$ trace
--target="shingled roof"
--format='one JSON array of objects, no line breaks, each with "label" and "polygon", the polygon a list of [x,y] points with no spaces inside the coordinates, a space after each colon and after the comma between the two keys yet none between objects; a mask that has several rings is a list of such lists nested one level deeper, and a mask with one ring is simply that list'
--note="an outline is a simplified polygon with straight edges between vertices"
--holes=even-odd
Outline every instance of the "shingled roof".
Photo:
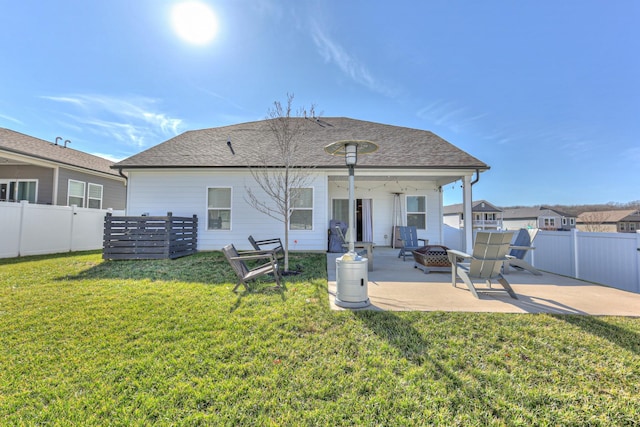
[{"label": "shingled roof", "polygon": [[27,156],[36,159],[53,162],[62,165],[66,165],[119,177],[119,174],[111,168],[114,163],[106,159],[83,152],[61,145],[56,145],[50,142],[4,128],[0,128],[0,157],[2,157],[2,151]]},{"label": "shingled roof", "polygon": [[[296,166],[335,167],[344,167],[344,158],[328,155],[323,148],[333,142],[347,140],[365,140],[372,141],[379,145],[379,150],[373,154],[358,157],[358,168],[412,168],[435,169],[489,169],[488,165],[456,147],[433,133],[428,131],[339,117],[325,118],[290,118],[305,129],[299,141],[306,147],[298,158],[294,159]],[[269,125],[269,120],[186,132],[149,149],[115,164],[113,168],[154,168],[221,167],[282,166],[282,161],[272,152],[276,142],[275,136]],[[266,164],[261,156],[267,156]],[[228,140],[233,150],[228,146]]]},{"label": "shingled roof", "polygon": [[[495,213],[496,212],[502,212],[502,209],[499,208],[485,200],[478,200],[473,202],[472,203],[472,212],[478,213],[481,212]],[[444,215],[458,214],[463,213],[463,203],[458,203],[460,204],[455,204],[444,206],[443,211]]]},{"label": "shingled roof", "polygon": [[542,206],[538,206],[536,207],[512,208],[503,210],[503,217],[505,220],[528,219],[536,219],[540,217],[549,216],[572,217],[572,215],[567,214],[554,209],[552,209]]},{"label": "shingled roof", "polygon": [[633,221],[631,218],[636,217],[640,214],[640,211],[632,209],[630,210],[618,210],[596,211],[584,212],[579,215],[576,222],[583,223],[593,222],[608,223],[616,223],[622,221]]}]

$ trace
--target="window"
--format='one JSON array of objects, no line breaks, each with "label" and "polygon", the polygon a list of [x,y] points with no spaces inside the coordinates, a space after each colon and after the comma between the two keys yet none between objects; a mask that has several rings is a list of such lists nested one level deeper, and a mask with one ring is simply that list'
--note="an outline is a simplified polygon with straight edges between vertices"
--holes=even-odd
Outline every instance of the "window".
[{"label": "window", "polygon": [[544,227],[555,227],[555,218],[544,218]]},{"label": "window", "polygon": [[231,230],[231,188],[208,188],[207,202],[208,210],[208,230]]},{"label": "window", "polygon": [[15,201],[17,202],[25,200],[31,203],[37,203],[37,180],[16,180],[14,181],[0,181],[0,200],[5,201]]},{"label": "window", "polygon": [[407,226],[414,226],[418,229],[426,229],[426,196],[406,196],[407,216]]},{"label": "window", "polygon": [[103,186],[98,184],[88,183],[88,201],[87,208],[102,209]]},{"label": "window", "polygon": [[348,199],[334,199],[332,209],[332,215],[331,219],[344,222],[344,223],[349,224],[349,206]]},{"label": "window", "polygon": [[570,225],[574,226],[575,224],[575,218],[570,218]]},{"label": "window", "polygon": [[312,230],[313,226],[313,188],[300,188],[298,189],[291,189],[292,206],[289,224],[289,230]]},{"label": "window", "polygon": [[68,206],[75,205],[79,207],[84,207],[85,187],[85,183],[83,182],[73,180],[69,180],[68,185]]},{"label": "window", "polygon": [[634,223],[629,223],[628,226],[629,231],[634,232],[636,229],[636,224]]},{"label": "window", "polygon": [[567,225],[567,219],[568,218],[564,217],[562,219],[562,225],[564,225],[562,226]]},{"label": "window", "polygon": [[619,223],[619,230],[623,232],[625,231],[625,223]]}]

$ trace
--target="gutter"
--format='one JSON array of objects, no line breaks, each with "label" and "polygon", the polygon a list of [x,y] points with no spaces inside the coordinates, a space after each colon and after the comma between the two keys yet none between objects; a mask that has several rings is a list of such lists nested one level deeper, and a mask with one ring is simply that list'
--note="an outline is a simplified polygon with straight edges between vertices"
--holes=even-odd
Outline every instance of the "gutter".
[{"label": "gutter", "polygon": [[118,168],[118,174],[125,179],[125,186],[126,186],[128,182],[128,178],[124,173],[123,175],[122,168]]},{"label": "gutter", "polygon": [[471,187],[477,183],[479,181],[480,177],[480,170],[478,169],[476,169],[476,178],[472,181],[470,183]]}]

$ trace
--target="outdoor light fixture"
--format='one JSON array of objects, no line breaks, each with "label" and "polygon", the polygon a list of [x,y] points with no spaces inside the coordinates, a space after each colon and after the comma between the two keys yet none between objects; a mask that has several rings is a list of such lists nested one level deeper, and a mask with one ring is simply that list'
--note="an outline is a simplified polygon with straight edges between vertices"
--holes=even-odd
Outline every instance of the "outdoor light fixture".
[{"label": "outdoor light fixture", "polygon": [[336,293],[335,302],[338,306],[350,308],[362,308],[370,304],[367,292],[368,278],[367,274],[368,260],[357,255],[355,251],[355,229],[356,225],[354,203],[354,168],[357,162],[358,151],[362,154],[373,153],[378,149],[378,145],[370,141],[360,140],[346,140],[332,143],[324,147],[325,152],[332,155],[344,155],[346,164],[349,170],[349,196],[348,253],[336,260]]},{"label": "outdoor light fixture", "polygon": [[356,165],[357,161],[357,144],[353,143],[348,143],[345,147],[345,161],[347,166]]}]

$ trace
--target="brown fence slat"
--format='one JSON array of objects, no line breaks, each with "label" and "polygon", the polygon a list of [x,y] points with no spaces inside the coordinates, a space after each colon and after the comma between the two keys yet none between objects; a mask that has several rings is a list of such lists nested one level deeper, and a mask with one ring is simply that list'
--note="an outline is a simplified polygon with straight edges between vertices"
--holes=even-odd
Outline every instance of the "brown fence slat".
[{"label": "brown fence slat", "polygon": [[153,259],[176,258],[193,254],[197,251],[197,227],[198,223],[197,216],[189,217],[175,217],[169,212],[166,217],[152,216],[129,217],[106,215],[105,220],[103,247],[103,259],[114,260],[139,259]]}]

